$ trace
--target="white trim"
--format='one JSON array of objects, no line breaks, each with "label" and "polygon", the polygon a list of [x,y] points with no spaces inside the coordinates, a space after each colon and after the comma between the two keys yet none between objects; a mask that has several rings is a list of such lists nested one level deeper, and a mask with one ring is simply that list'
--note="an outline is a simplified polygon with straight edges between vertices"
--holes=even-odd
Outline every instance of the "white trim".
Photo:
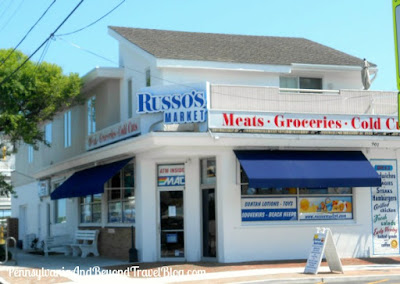
[{"label": "white trim", "polygon": [[[292,71],[334,71],[338,72],[345,71],[360,71],[361,73],[362,66],[356,66],[336,65],[315,64],[314,64],[292,63],[291,66]],[[370,67],[369,69],[371,73],[375,73],[378,69],[375,67]]]},{"label": "white trim", "polygon": [[284,73],[291,74],[291,66],[285,65],[279,65],[257,64],[238,63],[224,62],[206,61],[188,60],[166,59],[158,58],[156,64],[157,68],[174,68],[197,69],[205,69],[209,70],[212,69],[219,70],[242,71],[259,72]]},{"label": "white trim", "polygon": [[[391,148],[398,149],[398,136],[362,135],[321,135],[277,134],[249,133],[226,133],[212,132],[212,137],[209,132],[201,133],[184,133],[152,132],[141,136],[126,140],[93,150],[44,168],[31,175],[36,179],[40,179],[68,172],[77,168],[90,167],[95,163],[99,165],[102,163],[107,163],[129,157],[142,152],[149,151],[149,156],[156,149],[169,146],[180,147],[182,155],[191,154],[193,147],[200,146],[205,147],[210,146],[233,147],[252,148],[256,147],[260,148],[273,147],[281,149],[286,149],[295,147],[303,149],[318,148],[337,149],[346,148],[346,150],[365,148],[373,148],[378,149]],[[181,147],[186,147],[190,148],[187,152]]]}]

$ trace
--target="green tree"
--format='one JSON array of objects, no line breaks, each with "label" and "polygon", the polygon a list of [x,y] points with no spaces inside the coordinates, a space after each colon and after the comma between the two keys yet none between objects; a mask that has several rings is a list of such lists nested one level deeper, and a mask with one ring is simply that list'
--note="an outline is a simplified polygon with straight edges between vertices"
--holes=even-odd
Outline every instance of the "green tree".
[{"label": "green tree", "polygon": [[[14,51],[10,57],[3,63],[3,59],[10,55],[11,49],[0,49],[0,146],[7,145],[13,145],[12,151],[7,151],[7,156],[17,150],[19,141],[32,145],[36,150],[38,144],[41,142],[45,143],[44,134],[40,127],[44,122],[52,120],[56,114],[73,105],[81,102],[80,90],[82,83],[78,74],[72,73],[68,75],[63,74],[62,68],[56,65],[45,62],[39,64],[30,60],[25,63],[21,69],[10,77],[10,76],[28,57],[20,51]],[[11,187],[4,184],[4,177],[0,177],[0,190],[10,191]]]}]

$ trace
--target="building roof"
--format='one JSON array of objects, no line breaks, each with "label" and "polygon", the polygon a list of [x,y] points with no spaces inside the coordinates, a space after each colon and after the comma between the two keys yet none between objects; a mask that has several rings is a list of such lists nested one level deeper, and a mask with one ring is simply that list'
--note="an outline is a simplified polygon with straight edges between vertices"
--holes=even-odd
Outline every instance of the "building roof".
[{"label": "building roof", "polygon": [[364,60],[312,41],[303,38],[285,37],[257,36],[187,32],[132,28],[111,26],[110,29],[116,32],[124,38],[157,58],[169,59],[205,61],[239,63],[256,64],[289,65],[293,63],[306,64],[333,65],[346,66],[362,66]]}]

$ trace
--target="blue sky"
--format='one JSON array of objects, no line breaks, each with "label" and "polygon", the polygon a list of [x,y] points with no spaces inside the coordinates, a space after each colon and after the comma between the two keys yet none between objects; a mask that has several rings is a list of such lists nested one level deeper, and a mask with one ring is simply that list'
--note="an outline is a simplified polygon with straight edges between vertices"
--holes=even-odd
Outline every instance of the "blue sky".
[{"label": "blue sky", "polygon": [[[132,27],[202,32],[275,36],[303,37],[370,61],[378,65],[379,71],[376,79],[371,86],[371,90],[396,90],[396,83],[393,28],[391,0],[249,0],[245,1],[239,0],[127,0],[110,15],[98,23],[78,33],[52,40],[43,60],[60,65],[66,73],[75,72],[84,75],[96,66],[117,66],[110,62],[99,58],[71,45],[73,43],[85,49],[118,62],[118,49],[116,40],[109,36],[107,26],[111,25]],[[0,0],[0,48],[13,48],[22,38],[53,0]],[[80,0],[57,0],[44,18],[29,35],[18,49],[29,55],[46,39],[77,4]],[[60,34],[70,32],[87,25],[96,20],[117,5],[122,0],[86,0],[58,32]],[[42,53],[40,50],[32,59],[39,60]]]}]

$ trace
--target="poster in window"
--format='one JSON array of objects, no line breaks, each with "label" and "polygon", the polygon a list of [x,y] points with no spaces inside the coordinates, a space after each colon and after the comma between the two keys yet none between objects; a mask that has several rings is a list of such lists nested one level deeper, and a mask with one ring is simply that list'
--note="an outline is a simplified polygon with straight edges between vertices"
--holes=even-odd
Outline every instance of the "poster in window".
[{"label": "poster in window", "polygon": [[296,197],[270,197],[262,197],[258,198],[248,197],[242,197],[241,211],[242,217],[242,222],[267,221],[297,220],[297,201]]},{"label": "poster in window", "polygon": [[399,237],[398,232],[399,228],[398,223],[398,210],[399,206],[398,199],[397,163],[397,160],[384,160],[372,160],[371,163],[381,178],[382,183],[381,187],[375,187],[371,188],[371,204],[372,226],[373,255],[395,255],[399,254]]},{"label": "poster in window", "polygon": [[178,165],[159,165],[158,168],[158,187],[165,187],[184,186],[185,184],[185,168],[184,164],[180,164]]},{"label": "poster in window", "polygon": [[299,200],[299,220],[346,220],[353,219],[353,204],[351,196],[322,196],[320,197],[301,197]]}]

